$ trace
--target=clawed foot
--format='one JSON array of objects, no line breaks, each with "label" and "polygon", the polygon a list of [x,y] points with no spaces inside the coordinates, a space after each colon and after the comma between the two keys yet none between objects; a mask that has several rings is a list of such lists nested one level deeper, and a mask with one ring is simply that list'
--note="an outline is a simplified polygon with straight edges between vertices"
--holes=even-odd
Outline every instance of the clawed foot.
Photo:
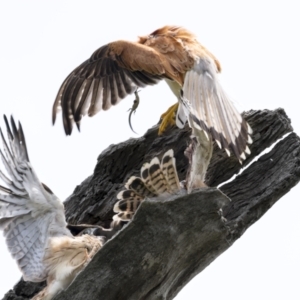
[{"label": "clawed foot", "polygon": [[177,103],[173,105],[166,111],[166,112],[161,115],[161,121],[160,126],[158,131],[158,135],[162,135],[165,130],[170,127],[176,124],[176,115],[178,107],[178,103]]}]

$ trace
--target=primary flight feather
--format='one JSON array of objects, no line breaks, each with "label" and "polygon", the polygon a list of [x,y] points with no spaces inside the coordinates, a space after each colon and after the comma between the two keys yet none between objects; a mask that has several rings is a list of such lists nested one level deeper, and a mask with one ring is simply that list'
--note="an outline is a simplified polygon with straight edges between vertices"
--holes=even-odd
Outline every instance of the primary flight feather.
[{"label": "primary flight feather", "polygon": [[25,139],[21,124],[17,127],[12,117],[10,126],[6,117],[4,116],[7,130],[8,142],[6,141],[0,127],[0,133],[2,141],[2,149],[0,153],[4,168],[0,170],[0,178],[5,185],[0,185],[0,227],[3,231],[8,249],[12,256],[16,261],[25,281],[39,282],[47,279],[47,287],[35,296],[33,300],[49,300],[60,291],[68,287],[75,277],[85,266],[102,246],[103,242],[101,238],[87,235],[83,235],[74,237],[67,228],[63,204],[47,186],[40,182],[29,160]]}]

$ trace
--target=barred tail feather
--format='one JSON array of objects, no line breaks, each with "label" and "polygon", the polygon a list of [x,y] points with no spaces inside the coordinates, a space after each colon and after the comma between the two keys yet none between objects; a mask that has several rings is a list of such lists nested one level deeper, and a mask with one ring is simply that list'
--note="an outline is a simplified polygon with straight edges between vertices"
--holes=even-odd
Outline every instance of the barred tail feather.
[{"label": "barred tail feather", "polygon": [[119,213],[113,216],[113,222],[117,224],[119,224],[120,221],[125,221],[123,222],[129,221],[133,218],[134,214],[133,212],[119,212]]},{"label": "barred tail feather", "polygon": [[171,149],[164,153],[162,160],[161,161],[161,169],[166,180],[168,185],[168,192],[173,193],[179,190],[180,189],[180,185],[177,172],[173,149]]},{"label": "barred tail feather", "polygon": [[146,163],[142,166],[141,171],[141,178],[144,183],[151,192],[152,193],[155,195],[157,195],[155,188],[152,186],[150,172],[149,173],[150,164],[148,163]]},{"label": "barred tail feather", "polygon": [[125,186],[126,189],[135,191],[138,194],[144,197],[154,197],[155,195],[155,193],[151,192],[151,190],[147,186],[143,180],[139,177],[133,176],[132,175],[126,183]]},{"label": "barred tail feather", "polygon": [[137,209],[140,203],[144,198],[132,190],[123,190],[125,191],[121,191],[117,196],[118,199],[120,199],[114,206],[113,210],[117,213],[118,212],[125,212],[123,211],[130,212],[135,212]]},{"label": "barred tail feather", "polygon": [[113,217],[114,221],[130,221],[142,201],[147,197],[154,197],[166,193],[174,193],[180,189],[180,186],[175,164],[174,151],[169,149],[163,156],[161,163],[157,157],[152,159],[150,163],[145,163],[141,169],[141,178],[133,176],[126,182],[125,186],[126,190],[122,191],[117,194],[117,198],[119,201],[115,203],[113,211],[117,214]]},{"label": "barred tail feather", "polygon": [[168,191],[168,184],[166,178],[165,178],[161,168],[159,159],[156,157],[152,159],[149,165],[149,175],[151,179],[151,184],[152,186],[155,190],[157,195],[163,194],[164,193]]}]

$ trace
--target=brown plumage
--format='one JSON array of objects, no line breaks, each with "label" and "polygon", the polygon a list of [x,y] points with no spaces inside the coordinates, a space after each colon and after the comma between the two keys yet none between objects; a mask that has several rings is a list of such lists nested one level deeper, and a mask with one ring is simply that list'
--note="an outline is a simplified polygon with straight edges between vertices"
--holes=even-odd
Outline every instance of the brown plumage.
[{"label": "brown plumage", "polygon": [[225,149],[229,156],[231,152],[240,159],[245,159],[245,153],[251,153],[246,143],[251,143],[250,133],[251,129],[234,107],[224,92],[218,81],[217,74],[222,70],[219,61],[203,46],[198,42],[193,34],[184,28],[175,26],[165,26],[146,36],[140,37],[136,43],[122,40],[113,42],[103,46],[94,52],[92,56],[75,69],[65,80],[59,90],[53,106],[53,123],[55,122],[58,109],[61,105],[62,111],[64,128],[67,135],[71,134],[74,121],[79,130],[81,117],[86,114],[93,116],[102,109],[106,110],[139,88],[158,83],[162,79],[166,80],[179,102],[176,121],[177,127],[182,127],[187,120],[191,128],[196,127],[210,134],[217,142],[220,147]]},{"label": "brown plumage", "polygon": [[86,234],[81,236],[78,236],[72,239],[63,237],[52,238],[47,245],[47,251],[45,252],[44,263],[48,268],[47,286],[32,298],[32,300],[51,300],[58,293],[62,290],[67,288],[79,273],[79,272],[83,270],[102,246],[103,242],[95,237]]}]

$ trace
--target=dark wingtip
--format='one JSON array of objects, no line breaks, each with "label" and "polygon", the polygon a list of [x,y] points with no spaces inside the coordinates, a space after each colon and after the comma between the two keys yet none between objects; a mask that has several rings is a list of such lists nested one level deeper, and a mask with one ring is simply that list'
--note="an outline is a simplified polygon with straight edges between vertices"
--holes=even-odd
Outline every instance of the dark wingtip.
[{"label": "dark wingtip", "polygon": [[57,109],[56,105],[57,97],[56,98],[52,108],[52,125],[54,125],[56,121],[56,117]]},{"label": "dark wingtip", "polygon": [[80,132],[80,122],[76,122],[76,125],[79,132]]},{"label": "dark wingtip", "polygon": [[[29,163],[29,157],[27,149],[25,137],[23,129],[20,121],[18,121],[18,126],[17,128],[16,124],[12,114],[10,117],[10,121],[11,125],[9,123],[6,115],[4,113],[3,117],[6,125],[7,130],[7,134],[11,140],[15,140],[16,139],[21,146],[20,146],[25,153],[26,159]],[[0,127],[1,135],[3,136],[1,128]]]},{"label": "dark wingtip", "polygon": [[26,141],[24,133],[21,122],[19,121],[18,120],[18,125],[19,127],[18,132],[19,136],[19,140],[21,140],[23,145],[23,149],[25,153],[27,161],[30,162],[28,153],[27,148]]},{"label": "dark wingtip", "polygon": [[8,121],[7,117],[4,113],[3,117],[7,128],[9,128],[10,127]]},{"label": "dark wingtip", "polygon": [[18,136],[18,130],[13,117],[11,114],[10,120],[12,129],[14,136]]},{"label": "dark wingtip", "polygon": [[52,113],[52,124],[54,127],[56,120],[56,114],[54,113]]},{"label": "dark wingtip", "polygon": [[7,130],[8,134],[10,137],[11,138],[13,138],[13,134],[12,134],[10,126],[6,115],[4,114],[3,116]]},{"label": "dark wingtip", "polygon": [[65,118],[63,118],[63,125],[65,133],[68,137],[69,134],[70,136],[72,132],[72,123],[67,121],[67,119]]}]

